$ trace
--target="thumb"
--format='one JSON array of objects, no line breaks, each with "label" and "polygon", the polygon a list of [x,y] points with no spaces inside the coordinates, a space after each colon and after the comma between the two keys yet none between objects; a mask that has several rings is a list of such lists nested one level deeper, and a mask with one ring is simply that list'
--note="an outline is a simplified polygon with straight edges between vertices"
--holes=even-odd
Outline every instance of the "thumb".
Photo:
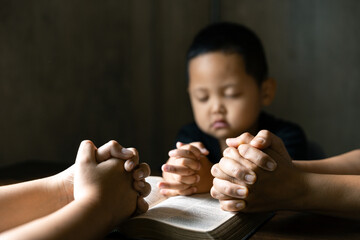
[{"label": "thumb", "polygon": [[96,163],[95,156],[95,154],[96,148],[92,141],[88,140],[83,140],[85,141],[82,141],[79,147],[78,152],[76,158],[76,162],[83,163]]}]

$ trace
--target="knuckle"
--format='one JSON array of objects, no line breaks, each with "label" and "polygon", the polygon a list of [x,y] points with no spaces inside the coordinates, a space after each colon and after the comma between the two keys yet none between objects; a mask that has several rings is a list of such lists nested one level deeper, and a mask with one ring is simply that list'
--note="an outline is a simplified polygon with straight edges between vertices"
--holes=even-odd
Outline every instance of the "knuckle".
[{"label": "knuckle", "polygon": [[232,192],[232,190],[230,186],[226,185],[224,185],[223,188],[223,192],[224,194],[229,196],[233,194],[231,194]]},{"label": "knuckle", "polygon": [[91,140],[84,140],[80,143],[83,145],[90,145],[88,144],[92,145],[93,144]]},{"label": "knuckle", "polygon": [[240,168],[236,166],[233,166],[231,169],[232,177],[237,178],[240,176],[242,176],[243,172],[243,169]]},{"label": "knuckle", "polygon": [[108,145],[112,148],[120,146],[120,145],[117,141],[113,140],[110,140],[108,143]]},{"label": "knuckle", "polygon": [[213,186],[210,190],[210,195],[214,198],[218,199],[218,195],[219,195],[217,191]]},{"label": "knuckle", "polygon": [[261,135],[268,136],[270,135],[270,131],[264,129],[259,132]]},{"label": "knuckle", "polygon": [[218,172],[217,165],[216,163],[215,165],[213,165],[211,169],[211,173],[214,177],[218,176],[219,170]]},{"label": "knuckle", "polygon": [[186,159],[184,158],[178,158],[177,160],[177,164],[180,165],[186,165]]},{"label": "knuckle", "polygon": [[242,140],[246,140],[250,138],[251,138],[251,134],[247,132],[246,132],[244,133],[240,136],[241,141]]}]

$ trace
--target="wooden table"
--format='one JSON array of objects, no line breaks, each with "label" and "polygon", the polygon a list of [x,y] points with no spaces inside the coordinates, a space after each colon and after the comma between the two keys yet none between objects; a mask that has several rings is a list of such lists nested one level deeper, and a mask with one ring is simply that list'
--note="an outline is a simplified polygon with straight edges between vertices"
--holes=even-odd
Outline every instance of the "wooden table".
[{"label": "wooden table", "polygon": [[320,215],[307,213],[287,212],[278,213],[258,230],[250,239],[255,240],[296,239],[294,240],[303,239],[318,239],[325,240],[340,239],[338,240],[347,239],[360,239],[360,221]]},{"label": "wooden table", "polygon": [[[339,218],[305,213],[285,212],[278,213],[261,227],[257,231],[254,235],[251,236],[250,240],[282,240],[293,239],[297,240],[304,239],[319,239],[323,240],[344,239],[360,239],[360,221]],[[59,172],[69,166],[69,164],[52,163],[35,161],[28,161],[26,162],[17,164],[10,166],[0,168],[0,185],[5,184],[33,179],[48,176]]]}]

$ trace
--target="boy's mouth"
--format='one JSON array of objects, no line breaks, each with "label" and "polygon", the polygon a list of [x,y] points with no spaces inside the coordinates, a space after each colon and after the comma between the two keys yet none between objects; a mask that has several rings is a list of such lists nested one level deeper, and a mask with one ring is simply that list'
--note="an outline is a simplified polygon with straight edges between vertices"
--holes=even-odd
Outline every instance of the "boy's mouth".
[{"label": "boy's mouth", "polygon": [[229,127],[229,124],[224,120],[217,120],[219,121],[214,121],[211,126],[212,126],[212,128],[216,129],[220,129]]}]

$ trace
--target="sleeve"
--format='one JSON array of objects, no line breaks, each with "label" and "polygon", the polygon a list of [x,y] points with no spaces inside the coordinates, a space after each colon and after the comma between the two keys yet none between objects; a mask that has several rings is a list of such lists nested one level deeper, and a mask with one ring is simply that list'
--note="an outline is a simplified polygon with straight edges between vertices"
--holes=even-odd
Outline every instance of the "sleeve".
[{"label": "sleeve", "polygon": [[215,163],[217,163],[220,159],[222,155],[222,153],[220,149],[220,146],[217,139],[213,137],[202,132],[199,128],[195,123],[194,123],[183,126],[182,128],[181,128],[175,140],[176,140],[174,145],[176,148],[176,142],[180,141],[184,143],[199,142],[203,143],[206,148],[209,152],[208,158],[210,162]]},{"label": "sleeve", "polygon": [[275,134],[277,135],[282,139],[289,154],[294,160],[307,160],[308,158],[308,151],[307,147],[308,145],[306,137],[304,132],[298,125],[290,123],[286,123],[287,126],[283,128],[278,132]]},{"label": "sleeve", "polygon": [[184,126],[180,129],[175,139],[175,144],[173,145],[176,145],[176,142],[189,143],[199,141],[201,141],[201,134],[199,131],[199,130],[195,124],[196,123],[192,123]]}]

